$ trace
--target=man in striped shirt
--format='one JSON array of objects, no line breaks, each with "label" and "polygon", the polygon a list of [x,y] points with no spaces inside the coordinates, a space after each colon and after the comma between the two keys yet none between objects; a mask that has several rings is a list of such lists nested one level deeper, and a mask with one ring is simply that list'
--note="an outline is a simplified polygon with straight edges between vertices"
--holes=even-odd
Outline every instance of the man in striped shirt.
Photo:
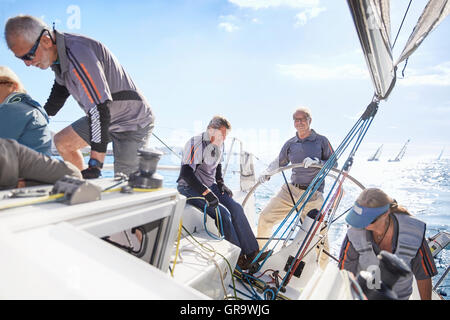
[{"label": "man in striped shirt", "polygon": [[264,252],[259,255],[258,244],[243,209],[241,205],[232,198],[233,193],[224,183],[221,163],[223,156],[223,144],[231,127],[228,120],[220,116],[215,116],[210,122],[206,131],[199,135],[193,137],[185,144],[178,183],[178,191],[188,198],[188,203],[204,211],[215,220],[219,230],[226,240],[241,248],[241,254],[237,263],[240,268],[244,270],[249,269],[253,260],[260,261],[267,257],[268,252]]},{"label": "man in striped shirt", "polygon": [[[81,170],[84,178],[96,178],[100,176],[108,144],[112,140],[114,155],[114,169],[116,174],[121,173],[128,175],[138,170],[137,150],[146,145],[153,126],[154,118],[150,106],[138,89],[131,78],[108,48],[99,42],[84,36],[50,30],[43,20],[31,16],[21,15],[8,19],[5,28],[5,38],[11,51],[28,66],[34,66],[44,70],[51,67],[55,74],[55,81],[49,98],[44,107],[49,116],[54,116],[60,110],[70,95],[74,98],[84,111],[86,115],[55,135],[55,144],[61,156],[66,160],[71,162]],[[83,170],[84,162],[80,149],[91,145],[91,155],[87,169]]]}]

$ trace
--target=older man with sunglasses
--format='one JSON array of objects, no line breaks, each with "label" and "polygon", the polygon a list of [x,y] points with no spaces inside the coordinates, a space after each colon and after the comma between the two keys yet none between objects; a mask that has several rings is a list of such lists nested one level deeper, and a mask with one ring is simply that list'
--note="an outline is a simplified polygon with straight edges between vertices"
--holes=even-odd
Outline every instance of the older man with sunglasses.
[{"label": "older man with sunglasses", "polygon": [[[101,174],[108,143],[112,140],[114,156],[114,170],[116,174],[122,173],[129,175],[138,169],[137,150],[146,145],[153,128],[154,117],[150,106],[129,75],[110,51],[101,43],[88,37],[51,30],[40,18],[24,15],[8,19],[5,28],[5,39],[10,50],[28,66],[33,66],[44,70],[50,68],[55,72],[55,80],[48,100],[44,107],[49,116],[55,116],[71,94],[87,115],[78,120],[55,135],[55,144],[61,156],[81,170],[84,178],[98,178]],[[83,170],[84,163],[80,148],[91,145],[91,154],[87,169]]]}]

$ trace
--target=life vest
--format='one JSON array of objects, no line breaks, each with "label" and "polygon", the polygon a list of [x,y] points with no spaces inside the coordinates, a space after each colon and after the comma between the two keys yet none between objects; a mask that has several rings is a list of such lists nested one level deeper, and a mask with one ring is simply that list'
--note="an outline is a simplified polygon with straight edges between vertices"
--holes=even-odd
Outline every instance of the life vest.
[{"label": "life vest", "polygon": [[[422,243],[424,236],[426,227],[425,223],[406,214],[397,214],[396,212],[395,216],[398,222],[398,232],[397,247],[394,254],[402,259],[409,266],[416,255]],[[369,270],[368,267],[379,266],[379,261],[374,252],[370,235],[371,232],[364,229],[359,229],[351,227],[347,232],[349,240],[359,255],[358,273],[362,270]],[[412,292],[412,288],[413,274],[411,273],[406,276],[399,279],[394,286],[393,290],[398,296],[399,300],[404,300],[408,299]]]}]

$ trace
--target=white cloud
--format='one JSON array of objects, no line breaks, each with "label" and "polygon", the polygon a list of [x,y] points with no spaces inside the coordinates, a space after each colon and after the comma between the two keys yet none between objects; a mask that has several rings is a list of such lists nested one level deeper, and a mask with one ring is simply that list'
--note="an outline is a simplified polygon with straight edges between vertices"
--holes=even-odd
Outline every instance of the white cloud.
[{"label": "white cloud", "polygon": [[316,17],[322,12],[326,10],[326,8],[322,7],[314,7],[312,8],[308,8],[304,10],[297,14],[295,18],[296,20],[295,26],[298,27],[305,26],[308,21],[309,20]]},{"label": "white cloud", "polygon": [[[398,79],[397,83],[400,85],[409,86],[421,86],[425,85],[432,86],[450,86],[450,61],[444,63],[424,69],[419,71],[414,69],[410,69],[406,68],[405,75],[405,79]],[[398,76],[401,76],[400,72],[397,70]]]},{"label": "white cloud", "polygon": [[255,9],[266,9],[272,7],[278,7],[282,6],[294,8],[302,8],[315,7],[319,5],[319,0],[230,0],[228,1],[240,7]]},{"label": "white cloud", "polygon": [[322,12],[327,9],[319,6],[320,0],[230,0],[228,1],[243,8],[250,8],[255,10],[281,7],[285,7],[297,9],[303,9],[295,17],[295,27],[300,27],[305,25],[309,20],[318,16]]},{"label": "white cloud", "polygon": [[221,15],[219,18],[221,22],[219,22],[218,26],[219,28],[224,30],[227,32],[234,32],[240,29],[237,24],[239,21],[237,17],[233,15]]},{"label": "white cloud", "polygon": [[220,22],[218,26],[220,28],[226,31],[232,33],[230,32],[234,32],[240,29],[239,28],[239,27],[230,22]]},{"label": "white cloud", "polygon": [[369,77],[368,71],[364,68],[356,65],[350,65],[350,64],[331,67],[308,64],[304,64],[284,65],[279,64],[277,67],[280,73],[285,75],[292,76],[298,79],[305,80],[322,80],[349,79],[353,80],[368,79]]}]

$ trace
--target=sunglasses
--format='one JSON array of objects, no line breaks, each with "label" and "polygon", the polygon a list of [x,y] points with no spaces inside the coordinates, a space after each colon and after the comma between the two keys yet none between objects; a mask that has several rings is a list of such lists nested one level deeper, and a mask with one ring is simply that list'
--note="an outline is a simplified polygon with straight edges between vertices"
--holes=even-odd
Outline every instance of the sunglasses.
[{"label": "sunglasses", "polygon": [[28,52],[24,55],[20,57],[17,57],[25,61],[30,61],[34,59],[35,58],[35,54],[40,43],[40,40],[43,34],[47,31],[53,43],[53,40],[51,36],[50,31],[46,29],[43,29],[40,34],[38,38],[33,46],[30,50],[29,52]]},{"label": "sunglasses", "polygon": [[378,221],[386,212],[382,214],[375,218],[370,224],[372,224]]},{"label": "sunglasses", "polygon": [[309,118],[293,118],[294,122],[300,121],[298,122],[305,122],[303,123],[308,122]]}]

